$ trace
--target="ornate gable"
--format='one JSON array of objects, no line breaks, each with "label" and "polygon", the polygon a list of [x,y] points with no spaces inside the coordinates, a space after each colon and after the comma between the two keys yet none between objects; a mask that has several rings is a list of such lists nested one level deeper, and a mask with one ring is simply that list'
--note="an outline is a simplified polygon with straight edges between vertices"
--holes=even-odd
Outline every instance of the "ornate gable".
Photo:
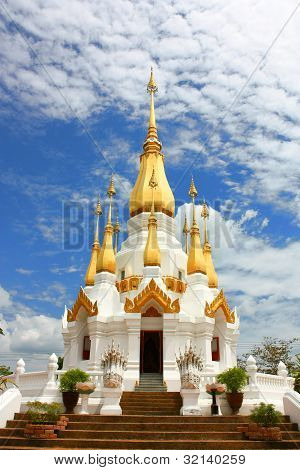
[{"label": "ornate gable", "polygon": [[149,284],[132,300],[126,297],[124,309],[126,313],[140,313],[143,307],[150,299],[154,299],[162,308],[164,313],[179,313],[180,309],[179,299],[176,299],[172,302],[171,298],[159,287],[152,278]]},{"label": "ornate gable", "polygon": [[235,316],[234,311],[231,311],[223,291],[223,288],[216,297],[211,303],[210,306],[206,301],[205,310],[205,315],[209,317],[214,318],[218,309],[221,308],[225,316],[228,323],[235,323]]},{"label": "ornate gable", "polygon": [[94,316],[98,314],[98,310],[97,301],[93,303],[86,294],[83,288],[81,287],[80,286],[80,290],[76,300],[72,308],[73,309],[67,309],[67,321],[70,322],[75,321],[77,318],[78,313],[81,306],[83,306],[86,310],[89,317],[90,317]]}]

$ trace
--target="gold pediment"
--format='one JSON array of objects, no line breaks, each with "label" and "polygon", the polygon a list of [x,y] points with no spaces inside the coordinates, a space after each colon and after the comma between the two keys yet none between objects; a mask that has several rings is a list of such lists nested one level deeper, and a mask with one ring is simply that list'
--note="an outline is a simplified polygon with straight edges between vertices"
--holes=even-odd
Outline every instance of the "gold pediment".
[{"label": "gold pediment", "polygon": [[81,287],[80,286],[80,290],[76,300],[72,308],[73,309],[67,309],[67,321],[69,322],[76,321],[79,310],[82,305],[85,309],[89,317],[95,316],[98,314],[98,310],[97,301],[93,303],[86,294],[83,288]]},{"label": "gold pediment", "polygon": [[126,298],[125,302],[124,309],[126,313],[141,313],[141,311],[144,306],[149,300],[154,299],[162,308],[164,313],[179,313],[180,309],[179,299],[172,300],[156,283],[152,278],[148,285],[132,300]]},{"label": "gold pediment", "polygon": [[235,323],[235,316],[234,311],[231,311],[226,298],[222,289],[213,301],[209,305],[206,301],[205,310],[205,315],[211,318],[215,318],[216,313],[219,308],[221,308],[225,316],[227,322],[230,323]]}]

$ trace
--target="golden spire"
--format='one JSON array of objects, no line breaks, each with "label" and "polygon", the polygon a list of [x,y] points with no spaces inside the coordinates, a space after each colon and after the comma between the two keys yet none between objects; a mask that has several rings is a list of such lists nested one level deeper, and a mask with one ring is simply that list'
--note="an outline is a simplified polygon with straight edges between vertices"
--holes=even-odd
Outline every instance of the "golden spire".
[{"label": "golden spire", "polygon": [[114,274],[116,270],[116,266],[115,255],[113,247],[113,236],[114,228],[111,222],[112,206],[112,198],[116,193],[114,185],[113,176],[112,176],[107,194],[110,200],[109,207],[107,223],[104,232],[103,242],[102,247],[98,256],[97,265],[97,272],[110,272]]},{"label": "golden spire", "polygon": [[92,247],[91,257],[89,265],[86,272],[85,280],[85,284],[86,286],[90,286],[94,285],[95,275],[96,273],[97,261],[100,250],[99,237],[99,218],[102,214],[102,210],[100,201],[100,197],[98,197],[98,200],[95,212],[96,218],[96,224],[94,236],[94,241]]},{"label": "golden spire", "polygon": [[188,253],[188,238],[189,230],[187,221],[187,217],[185,213],[185,219],[183,229],[183,233],[185,237],[185,252]]},{"label": "golden spire", "polygon": [[153,70],[151,69],[150,79],[147,88],[147,90],[150,95],[150,111],[147,136],[143,146],[144,151],[140,158],[140,167],[138,176],[135,184],[131,192],[130,199],[130,216],[133,217],[142,212],[150,212],[152,200],[152,191],[148,184],[154,166],[156,177],[158,182],[158,186],[155,192],[154,202],[155,206],[155,212],[162,212],[171,217],[174,217],[175,207],[175,203],[173,194],[168,182],[165,172],[164,163],[164,156],[161,152],[161,143],[158,138],[156,123],[154,101],[154,95],[157,91],[157,88],[154,77]]},{"label": "golden spire", "polygon": [[151,212],[148,221],[148,236],[147,241],[144,252],[144,266],[160,266],[160,250],[158,245],[157,234],[157,220],[154,213],[154,192],[158,185],[155,173],[155,169],[153,168],[152,174],[149,182],[149,186],[152,190],[152,199]]},{"label": "golden spire", "polygon": [[208,286],[211,288],[218,288],[218,278],[214,266],[211,254],[211,247],[208,240],[207,225],[207,221],[209,214],[208,207],[204,201],[202,208],[201,216],[204,220],[204,242],[203,251],[206,267],[206,271],[208,279]]},{"label": "golden spire", "polygon": [[116,218],[116,222],[114,226],[115,242],[114,252],[117,253],[118,247],[118,234],[120,231],[120,226],[118,218],[118,215]]},{"label": "golden spire", "polygon": [[189,194],[192,199],[193,205],[193,222],[190,231],[190,235],[191,239],[190,248],[188,256],[187,269],[187,273],[190,274],[199,273],[206,274],[206,269],[204,257],[201,246],[200,233],[198,225],[196,221],[195,206],[195,198],[198,194],[194,182],[193,177],[190,185]]}]

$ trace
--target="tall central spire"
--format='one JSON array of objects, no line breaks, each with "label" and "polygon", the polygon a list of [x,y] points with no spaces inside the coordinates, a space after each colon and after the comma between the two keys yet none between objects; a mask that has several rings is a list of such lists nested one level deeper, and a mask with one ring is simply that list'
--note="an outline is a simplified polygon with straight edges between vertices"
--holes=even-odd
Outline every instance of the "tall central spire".
[{"label": "tall central spire", "polygon": [[155,81],[153,73],[153,69],[151,68],[150,80],[147,86],[147,90],[150,95],[150,112],[148,128],[147,136],[143,146],[145,151],[156,150],[160,151],[162,146],[158,138],[157,130],[156,125],[155,111],[154,102],[154,95],[158,90]]},{"label": "tall central spire", "polygon": [[140,157],[140,167],[138,177],[130,196],[130,216],[132,217],[142,212],[150,212],[152,203],[152,191],[148,184],[151,177],[153,168],[154,168],[158,184],[154,196],[154,202],[155,212],[162,212],[169,216],[174,217],[175,203],[173,194],[166,177],[164,165],[164,157],[161,151],[162,145],[158,138],[156,123],[154,100],[154,96],[158,89],[154,77],[153,69],[151,69],[150,79],[147,86],[147,91],[150,95],[150,109],[147,135],[143,145],[144,152]]}]

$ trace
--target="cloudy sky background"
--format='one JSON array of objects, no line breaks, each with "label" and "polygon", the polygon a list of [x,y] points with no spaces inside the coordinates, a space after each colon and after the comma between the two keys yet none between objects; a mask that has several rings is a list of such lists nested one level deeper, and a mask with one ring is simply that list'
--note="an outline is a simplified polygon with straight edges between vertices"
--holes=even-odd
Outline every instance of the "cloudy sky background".
[{"label": "cloudy sky background", "polygon": [[[300,244],[299,235],[300,119],[299,104],[300,82],[300,2],[293,0],[251,0],[144,1],[70,0],[0,0],[0,79],[1,199],[2,203],[0,257],[0,322],[7,335],[0,340],[1,362],[14,362],[16,357],[24,356],[29,368],[38,368],[40,356],[31,357],[33,353],[61,352],[60,320],[65,304],[72,305],[88,264],[92,226],[91,209],[98,192],[104,197],[111,172],[115,173],[117,192],[116,205],[122,222],[127,219],[127,197],[135,178],[147,123],[148,99],[145,89],[150,67],[154,67],[159,89],[156,100],[159,135],[162,140],[168,177],[179,206],[188,200],[187,195],[191,173],[196,181],[201,201],[204,196],[211,208],[210,233],[214,246],[214,257],[220,281],[232,306],[237,305],[241,319],[241,353],[265,334],[281,337],[300,336],[299,315]],[[77,203],[82,209],[84,229],[78,246],[65,245],[63,221],[67,203]]]}]

